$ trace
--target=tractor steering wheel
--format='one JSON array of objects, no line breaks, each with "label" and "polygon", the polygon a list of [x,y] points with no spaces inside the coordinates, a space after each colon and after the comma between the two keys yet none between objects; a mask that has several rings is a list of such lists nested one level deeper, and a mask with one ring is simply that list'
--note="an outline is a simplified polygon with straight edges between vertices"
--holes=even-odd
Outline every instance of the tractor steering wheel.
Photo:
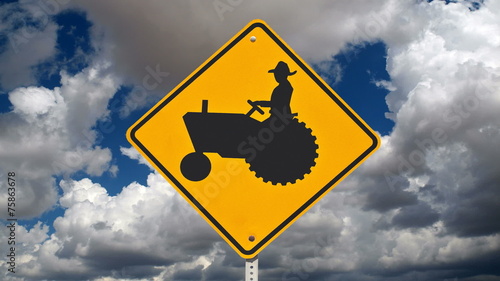
[{"label": "tractor steering wheel", "polygon": [[[256,111],[263,115],[264,114],[266,113],[254,102],[250,100],[247,100],[247,101],[252,107],[252,108],[251,112]],[[249,113],[251,114],[250,111]]]}]

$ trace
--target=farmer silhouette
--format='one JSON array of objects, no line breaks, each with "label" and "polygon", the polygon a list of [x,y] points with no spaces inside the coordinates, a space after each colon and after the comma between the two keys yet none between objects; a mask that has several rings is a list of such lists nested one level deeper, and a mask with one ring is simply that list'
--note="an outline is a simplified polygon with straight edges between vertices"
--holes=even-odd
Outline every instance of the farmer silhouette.
[{"label": "farmer silhouette", "polygon": [[275,68],[268,71],[268,73],[273,73],[276,81],[280,84],[274,88],[272,93],[270,101],[256,101],[253,103],[262,107],[270,107],[270,113],[273,115],[274,112],[279,112],[285,116],[289,116],[292,114],[290,105],[293,88],[288,80],[288,76],[294,75],[297,71],[290,72],[288,65],[284,62],[280,61]]}]

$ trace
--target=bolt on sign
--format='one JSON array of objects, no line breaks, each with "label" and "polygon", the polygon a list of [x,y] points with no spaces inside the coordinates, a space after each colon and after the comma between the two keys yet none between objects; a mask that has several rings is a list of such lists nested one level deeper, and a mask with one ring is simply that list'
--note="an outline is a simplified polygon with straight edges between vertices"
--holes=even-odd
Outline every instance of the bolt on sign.
[{"label": "bolt on sign", "polygon": [[379,137],[264,21],[254,20],[245,27],[128,129],[127,136],[129,141],[243,258],[253,258],[322,197],[372,154],[379,146]]}]

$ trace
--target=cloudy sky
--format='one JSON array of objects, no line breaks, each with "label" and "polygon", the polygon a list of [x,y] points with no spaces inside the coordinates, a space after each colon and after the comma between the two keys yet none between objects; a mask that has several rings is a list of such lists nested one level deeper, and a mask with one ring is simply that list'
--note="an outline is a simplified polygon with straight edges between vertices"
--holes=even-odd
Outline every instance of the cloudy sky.
[{"label": "cloudy sky", "polygon": [[[189,1],[103,1],[47,0],[39,1],[1,1],[0,12],[0,209],[7,210],[7,172],[16,172],[16,217],[20,220],[16,232],[16,274],[8,273],[6,264],[8,227],[0,229],[0,280],[242,280],[245,263],[159,174],[152,169],[125,138],[126,129],[253,18],[264,19],[381,137],[381,149],[259,254],[260,280],[500,280],[500,64],[500,2],[496,0],[474,1],[429,1],[413,0],[261,1],[239,0]],[[2,224],[6,225],[7,212],[1,211]]]}]

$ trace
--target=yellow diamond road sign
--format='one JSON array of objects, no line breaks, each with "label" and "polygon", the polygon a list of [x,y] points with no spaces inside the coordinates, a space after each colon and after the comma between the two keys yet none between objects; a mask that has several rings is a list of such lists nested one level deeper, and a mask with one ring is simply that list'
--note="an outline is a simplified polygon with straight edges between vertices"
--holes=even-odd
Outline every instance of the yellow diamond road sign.
[{"label": "yellow diamond road sign", "polygon": [[379,140],[377,135],[299,56],[262,21],[256,20],[251,22],[135,123],[127,133],[128,140],[242,257],[251,258],[255,256],[378,148]]}]

